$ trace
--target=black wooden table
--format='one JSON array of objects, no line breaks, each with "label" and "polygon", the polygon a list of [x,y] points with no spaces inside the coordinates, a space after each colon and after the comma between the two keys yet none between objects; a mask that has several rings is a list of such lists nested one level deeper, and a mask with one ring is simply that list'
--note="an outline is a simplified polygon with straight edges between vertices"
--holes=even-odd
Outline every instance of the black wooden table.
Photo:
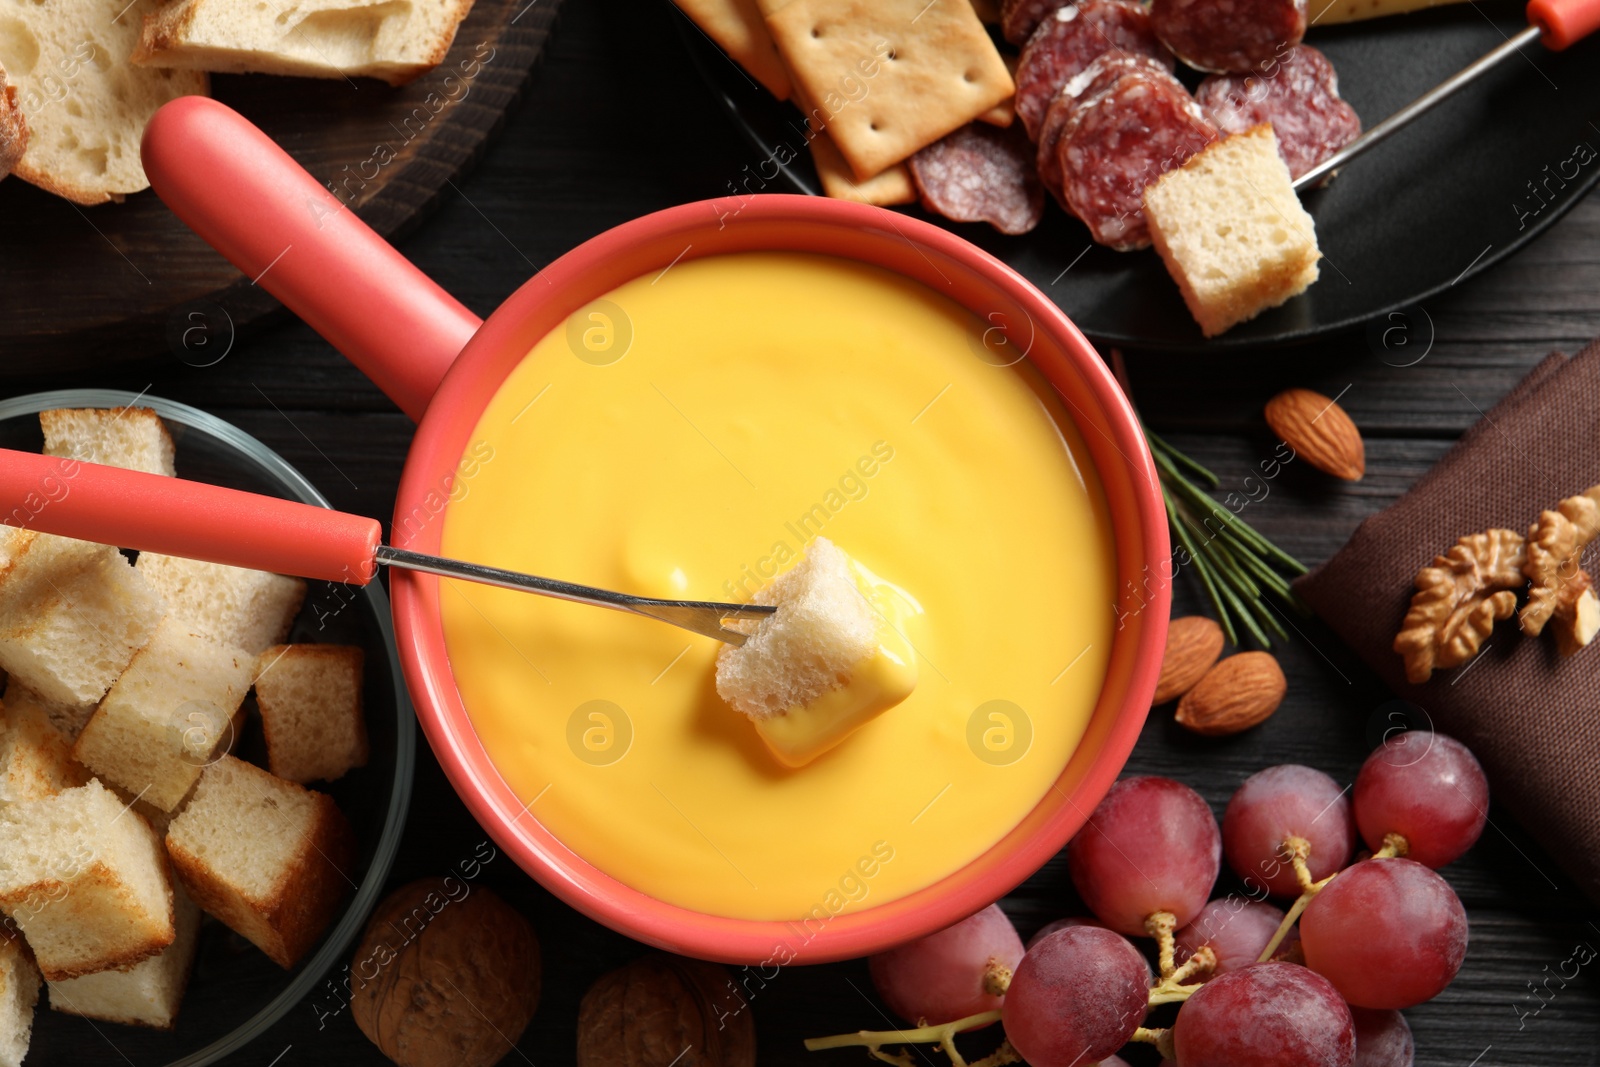
[{"label": "black wooden table", "polygon": [[[1337,550],[1362,518],[1391,502],[1548,350],[1573,351],[1600,331],[1600,200],[1591,199],[1518,256],[1431,302],[1403,333],[1356,333],[1310,347],[1210,359],[1128,353],[1135,398],[1152,426],[1227,479],[1240,479],[1273,445],[1259,413],[1266,398],[1293,384],[1339,396],[1367,437],[1368,475],[1360,484],[1338,486],[1296,464],[1250,512],[1258,527],[1300,559],[1314,564]],[[401,249],[474,311],[485,315],[533,271],[589,236],[654,209],[722,193],[755,160],[697,79],[678,42],[666,0],[568,0],[553,46],[496,146]],[[1581,944],[1600,948],[1600,914],[1509,818],[1497,809],[1481,844],[1446,872],[1471,914],[1471,945],[1461,977],[1438,1000],[1409,1012],[1424,1065],[1593,1065],[1600,1061],[1600,964],[1591,963],[1565,984],[1551,977]],[[260,438],[308,475],[339,509],[387,518],[411,431],[411,423],[310,329],[287,320],[239,341],[221,363],[200,369],[174,361],[91,376],[45,377],[13,387],[113,386],[150,392],[206,408]],[[1284,707],[1264,725],[1239,737],[1203,742],[1173,726],[1170,711],[1153,713],[1128,770],[1174,776],[1197,787],[1219,812],[1241,779],[1268,764],[1301,761],[1349,782],[1380,728],[1386,694],[1324,628],[1314,625],[1280,652],[1290,687]],[[644,949],[566,909],[503,858],[486,869],[485,880],[532,918],[544,943],[545,991],[539,1013],[507,1061],[554,1067],[574,1061],[576,1004],[593,979]],[[805,1054],[800,1037],[886,1025],[861,962],[785,970],[753,998],[762,1063],[865,1063],[860,1052]],[[406,835],[392,884],[448,870],[483,838],[424,745]],[[241,1064],[384,1063],[344,1013],[324,1023],[308,1002],[233,1061]],[[1047,920],[1079,909],[1059,858],[1003,902],[1025,935]],[[1180,583],[1178,614],[1201,608],[1196,589]],[[84,1050],[89,1062],[111,1062],[103,1043]]]}]

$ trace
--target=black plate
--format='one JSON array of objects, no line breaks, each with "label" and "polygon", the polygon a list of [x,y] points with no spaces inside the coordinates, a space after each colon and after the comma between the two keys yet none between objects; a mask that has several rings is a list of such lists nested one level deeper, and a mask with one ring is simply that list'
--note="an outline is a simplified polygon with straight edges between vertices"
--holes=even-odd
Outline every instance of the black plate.
[{"label": "black plate", "polygon": [[[915,207],[904,210],[941,223],[1010,264],[1062,307],[1085,334],[1100,342],[1169,350],[1220,350],[1303,341],[1351,327],[1391,310],[1418,303],[1501,260],[1556,220],[1594,185],[1600,170],[1600,41],[1598,36],[1559,54],[1530,46],[1350,165],[1326,188],[1305,194],[1325,257],[1320,280],[1305,294],[1211,341],[1203,339],[1155,252],[1118,253],[1091,243],[1083,226],[1052,204],[1038,229],[1019,238],[1000,235],[984,224],[949,224]],[[1326,53],[1339,71],[1342,94],[1370,127],[1525,27],[1517,6],[1473,2],[1342,26],[1312,29],[1306,40]],[[806,151],[800,113],[756,87],[685,19],[683,38],[704,78],[758,153],[740,182],[774,171],[771,156],[781,144],[798,159],[767,184],[767,191],[820,192]]]}]

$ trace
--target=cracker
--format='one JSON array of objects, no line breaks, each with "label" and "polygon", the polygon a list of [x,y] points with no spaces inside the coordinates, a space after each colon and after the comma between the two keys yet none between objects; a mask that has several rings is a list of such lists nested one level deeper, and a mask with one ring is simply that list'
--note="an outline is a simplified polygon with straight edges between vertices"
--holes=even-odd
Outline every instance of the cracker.
[{"label": "cracker", "polygon": [[755,0],[674,0],[678,8],[749,75],[759,82],[780,101],[788,99],[791,91],[790,80]]},{"label": "cracker", "polygon": [[906,163],[897,163],[865,181],[858,181],[848,164],[825,132],[813,135],[810,143],[812,158],[825,194],[829,197],[879,206],[890,206],[914,202],[917,195]]},{"label": "cracker", "polygon": [[860,182],[867,180],[1012,96],[1015,86],[1000,55],[967,0],[758,0],[795,87],[826,116],[826,129]]},{"label": "cracker", "polygon": [[978,117],[979,121],[999,127],[1009,127],[1014,120],[1016,114],[1013,99],[1008,99],[996,105]]}]

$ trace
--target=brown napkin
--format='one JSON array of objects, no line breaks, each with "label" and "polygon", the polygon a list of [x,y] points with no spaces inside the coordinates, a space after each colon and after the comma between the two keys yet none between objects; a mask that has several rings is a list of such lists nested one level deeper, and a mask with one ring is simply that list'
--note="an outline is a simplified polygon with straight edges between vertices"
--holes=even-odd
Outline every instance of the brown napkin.
[{"label": "brown napkin", "polygon": [[[1590,897],[1600,903],[1600,641],[1567,659],[1557,654],[1553,636],[1523,637],[1512,618],[1497,625],[1486,652],[1466,667],[1436,672],[1426,685],[1407,684],[1401,659],[1390,647],[1409,604],[1415,572],[1462,536],[1497,526],[1524,532],[1543,509],[1600,482],[1600,340],[1570,359],[1555,353],[1544,360],[1395,504],[1366,520],[1333,559],[1295,583],[1305,600],[1400,696],[1423,707],[1438,730],[1466,742],[1485,766],[1494,795],[1578,882]],[[1584,561],[1595,575],[1596,542]]]}]

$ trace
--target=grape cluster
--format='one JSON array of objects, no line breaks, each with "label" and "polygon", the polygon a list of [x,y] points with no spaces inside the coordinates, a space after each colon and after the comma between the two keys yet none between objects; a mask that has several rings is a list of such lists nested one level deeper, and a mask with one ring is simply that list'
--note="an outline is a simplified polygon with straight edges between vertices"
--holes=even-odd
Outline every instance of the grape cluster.
[{"label": "grape cluster", "polygon": [[[1172,779],[1139,775],[1117,781],[1066,850],[1071,878],[1091,913],[1050,922],[1024,946],[1009,921],[995,905],[947,929],[873,958],[869,966],[878,993],[895,1012],[924,1029],[808,1040],[808,1047],[869,1046],[920,1041],[938,1042],[957,1064],[953,1034],[1000,1021],[1007,1043],[981,1064],[1023,1061],[1035,1067],[1123,1064],[1115,1054],[1131,1041],[1154,1044],[1173,1067],[1411,1067],[1414,1045],[1400,1010],[1433,998],[1453,980],[1465,957],[1469,927],[1461,901],[1435,869],[1456,859],[1479,837],[1486,822],[1488,788],[1482,769],[1465,745],[1441,734],[1415,732],[1388,737],[1367,759],[1349,793],[1322,772],[1294,764],[1269,768],[1245,780],[1228,804],[1220,826],[1203,797]],[[1250,894],[1210,900],[1224,858]],[[1154,938],[1156,971],[1132,939]],[[1372,854],[1351,860],[1362,842]]]}]

